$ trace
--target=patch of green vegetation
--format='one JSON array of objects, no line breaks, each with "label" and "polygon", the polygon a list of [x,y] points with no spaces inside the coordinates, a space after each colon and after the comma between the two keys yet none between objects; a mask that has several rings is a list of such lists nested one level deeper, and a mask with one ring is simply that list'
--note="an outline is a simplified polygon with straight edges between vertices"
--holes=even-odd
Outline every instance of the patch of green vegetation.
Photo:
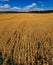
[{"label": "patch of green vegetation", "polygon": [[0,14],[2,14],[1,12]]},{"label": "patch of green vegetation", "polygon": [[16,62],[11,59],[8,59],[7,64],[10,65],[18,65]]},{"label": "patch of green vegetation", "polygon": [[10,65],[17,65],[19,64],[15,62],[13,58],[13,52],[12,50],[12,54],[10,58],[8,59],[7,64]]},{"label": "patch of green vegetation", "polygon": [[2,65],[3,62],[2,53],[0,53],[0,65]]}]

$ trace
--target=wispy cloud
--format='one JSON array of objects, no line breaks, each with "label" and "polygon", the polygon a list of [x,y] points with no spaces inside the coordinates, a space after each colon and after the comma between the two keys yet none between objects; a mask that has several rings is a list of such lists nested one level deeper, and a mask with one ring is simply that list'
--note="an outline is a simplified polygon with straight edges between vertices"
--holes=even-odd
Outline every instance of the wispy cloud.
[{"label": "wispy cloud", "polygon": [[31,5],[28,5],[23,8],[23,12],[25,10],[29,10],[35,6],[36,6],[36,3],[32,3]]},{"label": "wispy cloud", "polygon": [[15,11],[21,10],[21,8],[19,7],[14,6],[13,8],[10,8],[10,10]]},{"label": "wispy cloud", "polygon": [[0,9],[3,8],[10,8],[10,5],[6,4],[4,5],[0,5]]},{"label": "wispy cloud", "polygon": [[1,1],[10,1],[8,0],[0,0]]},{"label": "wispy cloud", "polygon": [[12,7],[8,4],[0,5],[0,10],[3,11],[1,10],[10,11],[33,11],[31,10],[36,11],[34,10],[38,11],[36,10],[40,11],[38,10],[45,10],[42,8],[36,8],[37,4],[35,3],[30,4],[32,5],[28,5],[24,7],[23,8],[19,7],[16,6]]},{"label": "wispy cloud", "polygon": [[0,5],[0,11],[6,11],[10,9],[10,5],[6,4],[4,5]]},{"label": "wispy cloud", "polygon": [[0,10],[6,10],[4,11],[8,10],[11,11],[9,10],[16,11],[17,11],[21,9],[20,7],[15,7],[17,6],[12,7],[8,4],[4,4],[6,5],[0,5]]},{"label": "wispy cloud", "polygon": [[44,5],[44,3],[42,1],[38,1],[38,2],[42,8]]},{"label": "wispy cloud", "polygon": [[44,2],[41,1],[37,1],[42,4]]},{"label": "wispy cloud", "polygon": [[44,9],[42,8],[33,8],[33,11],[44,11]]},{"label": "wispy cloud", "polygon": [[36,3],[32,3],[31,5],[28,5],[24,8],[28,8],[26,9],[31,8],[37,5],[36,4]]}]

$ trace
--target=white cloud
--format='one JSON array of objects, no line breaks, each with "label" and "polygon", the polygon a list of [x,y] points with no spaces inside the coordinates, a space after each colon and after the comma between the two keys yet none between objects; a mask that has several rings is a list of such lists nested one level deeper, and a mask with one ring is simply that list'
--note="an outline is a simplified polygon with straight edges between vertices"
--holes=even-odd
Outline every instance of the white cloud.
[{"label": "white cloud", "polygon": [[[36,3],[32,3],[31,5],[28,5],[24,7],[23,8],[19,7],[16,6],[12,7],[8,4],[0,5],[0,11],[4,10],[7,11],[33,11],[31,10],[36,11],[41,11],[45,9],[41,8],[36,8]],[[43,6],[43,5],[42,4],[42,6]]]},{"label": "white cloud", "polygon": [[6,4],[5,3],[4,8],[10,8],[10,5]]},{"label": "white cloud", "polygon": [[4,7],[2,6],[1,4],[0,9]]},{"label": "white cloud", "polygon": [[15,7],[10,8],[10,11],[18,11],[23,10],[19,7],[13,6]]},{"label": "white cloud", "polygon": [[33,8],[33,11],[44,11],[44,9],[42,8]]},{"label": "white cloud", "polygon": [[14,6],[14,7],[10,9],[14,10],[17,9],[15,10],[20,10],[21,8]]},{"label": "white cloud", "polygon": [[7,11],[5,10],[13,11],[17,11],[22,9],[19,7],[13,6],[15,7],[10,8],[12,7],[8,4],[3,4],[5,5],[0,5],[0,11],[3,10]]},{"label": "white cloud", "polygon": [[0,0],[1,1],[10,1],[8,0]]},{"label": "white cloud", "polygon": [[6,8],[10,8],[11,7],[7,4],[3,5],[0,5],[0,9]]},{"label": "white cloud", "polygon": [[4,4],[6,5],[0,5],[0,10],[7,10],[11,11],[12,10],[13,11],[17,11],[22,9],[20,8],[15,6],[11,8],[12,7],[8,4]]},{"label": "white cloud", "polygon": [[32,4],[24,7],[23,10],[29,10],[35,6],[36,6],[36,3],[32,3]]},{"label": "white cloud", "polygon": [[32,3],[32,4],[25,7],[25,8],[29,9],[27,8],[31,8],[37,5],[35,4],[37,3]]}]

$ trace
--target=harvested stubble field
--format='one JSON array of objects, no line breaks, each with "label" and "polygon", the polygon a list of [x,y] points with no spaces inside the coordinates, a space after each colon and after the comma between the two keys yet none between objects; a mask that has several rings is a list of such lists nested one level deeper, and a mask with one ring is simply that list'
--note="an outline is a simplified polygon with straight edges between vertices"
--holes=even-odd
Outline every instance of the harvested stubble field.
[{"label": "harvested stubble field", "polygon": [[20,13],[22,14],[0,14],[0,65],[53,65],[53,13],[47,14],[34,14],[30,13],[26,14],[24,13]]}]

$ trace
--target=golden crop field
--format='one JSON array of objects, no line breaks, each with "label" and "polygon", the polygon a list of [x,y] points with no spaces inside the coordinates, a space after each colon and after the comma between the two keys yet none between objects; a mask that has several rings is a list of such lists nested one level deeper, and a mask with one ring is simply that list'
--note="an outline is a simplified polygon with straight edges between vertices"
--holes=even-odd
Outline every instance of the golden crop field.
[{"label": "golden crop field", "polygon": [[16,13],[18,14],[14,13],[16,14],[0,14],[0,65],[53,65],[53,13],[41,14],[24,13]]}]

